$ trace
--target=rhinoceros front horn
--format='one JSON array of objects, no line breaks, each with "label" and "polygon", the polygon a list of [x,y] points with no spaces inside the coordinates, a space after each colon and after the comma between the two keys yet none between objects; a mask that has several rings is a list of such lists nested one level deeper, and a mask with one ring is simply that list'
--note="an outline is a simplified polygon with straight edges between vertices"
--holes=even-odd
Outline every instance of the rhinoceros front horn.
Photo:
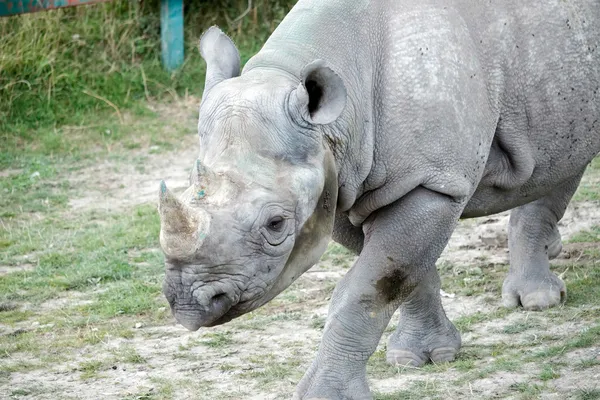
[{"label": "rhinoceros front horn", "polygon": [[169,191],[163,180],[160,185],[158,209],[161,221],[160,242],[164,252],[167,256],[178,257],[186,257],[192,255],[198,248],[202,240],[206,235],[205,231],[208,229],[208,219],[203,210],[199,210],[193,209],[186,205]]},{"label": "rhinoceros front horn", "polygon": [[158,208],[161,221],[161,230],[162,230],[168,233],[190,233],[196,229],[193,219],[193,216],[188,207],[175,197],[167,187],[163,180],[160,185],[159,202]]}]

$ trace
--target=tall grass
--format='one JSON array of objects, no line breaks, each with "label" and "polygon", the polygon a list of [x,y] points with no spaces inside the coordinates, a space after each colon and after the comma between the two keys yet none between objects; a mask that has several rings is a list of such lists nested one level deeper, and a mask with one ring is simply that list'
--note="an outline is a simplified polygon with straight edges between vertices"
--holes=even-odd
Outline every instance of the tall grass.
[{"label": "tall grass", "polygon": [[259,49],[268,36],[294,4],[295,0],[268,1],[258,0],[185,1],[185,64],[172,74],[164,70],[160,60],[160,35],[159,0],[116,0],[106,3],[61,9],[0,19],[0,145],[4,150],[24,146],[35,140],[40,131],[67,125],[85,125],[95,122],[99,116],[119,119],[124,110],[133,110],[140,101],[178,97],[186,93],[201,95],[205,68],[196,48],[199,34],[211,25],[217,24],[230,34],[239,46],[244,62]]}]

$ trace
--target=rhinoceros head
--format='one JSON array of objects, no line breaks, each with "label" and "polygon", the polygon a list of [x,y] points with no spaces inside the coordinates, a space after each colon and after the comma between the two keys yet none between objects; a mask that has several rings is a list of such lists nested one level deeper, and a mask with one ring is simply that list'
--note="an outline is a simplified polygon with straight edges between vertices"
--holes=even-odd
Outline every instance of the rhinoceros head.
[{"label": "rhinoceros head", "polygon": [[239,54],[232,41],[217,28],[211,28],[203,36],[200,43],[201,54],[207,63],[205,89],[199,113],[200,156],[191,173],[190,186],[181,196],[175,197],[162,182],[159,194],[159,211],[161,219],[160,243],[165,255],[166,275],[163,290],[178,321],[190,330],[220,324],[263,305],[287,287],[318,260],[327,245],[332,231],[338,188],[335,162],[323,138],[323,129],[337,119],[345,105],[346,93],[340,78],[319,61],[308,64],[299,76],[260,68],[239,76]]}]

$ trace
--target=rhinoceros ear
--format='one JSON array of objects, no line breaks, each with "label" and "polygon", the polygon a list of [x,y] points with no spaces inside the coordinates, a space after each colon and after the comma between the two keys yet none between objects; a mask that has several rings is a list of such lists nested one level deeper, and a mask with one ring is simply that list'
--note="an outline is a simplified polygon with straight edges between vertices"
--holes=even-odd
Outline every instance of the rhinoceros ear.
[{"label": "rhinoceros ear", "polygon": [[296,108],[307,121],[317,124],[327,124],[336,120],[341,114],[345,106],[347,94],[343,81],[333,70],[326,66],[324,60],[316,60],[305,66],[301,73],[301,82],[290,98],[292,109]]},{"label": "rhinoceros ear", "polygon": [[204,92],[208,92],[213,86],[222,81],[240,75],[240,58],[239,53],[233,41],[216,26],[212,26],[201,36],[199,48],[201,55],[207,64],[207,67]]}]

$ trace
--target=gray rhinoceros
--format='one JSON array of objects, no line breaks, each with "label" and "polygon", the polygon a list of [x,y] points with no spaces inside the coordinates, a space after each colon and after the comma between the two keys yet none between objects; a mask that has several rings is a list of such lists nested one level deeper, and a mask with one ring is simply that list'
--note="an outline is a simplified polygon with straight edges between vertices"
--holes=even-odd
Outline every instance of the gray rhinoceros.
[{"label": "gray rhinoceros", "polygon": [[446,317],[439,297],[440,281],[435,264],[459,219],[512,210],[509,229],[510,271],[501,290],[505,306],[541,309],[559,304],[566,296],[565,284],[549,270],[549,260],[561,250],[557,225],[587,166],[600,149],[600,3],[596,0],[504,0],[500,1],[452,0],[300,0],[241,74],[239,54],[231,40],[216,27],[209,29],[201,38],[200,51],[207,64],[205,90],[199,112],[200,157],[191,176],[191,186],[177,199],[161,184],[159,209],[161,217],[160,240],[166,262],[165,294],[178,321],[190,330],[221,324],[265,304],[318,261],[331,237],[361,256],[335,289],[318,354],[296,390],[296,399],[371,399],[365,367],[394,311],[401,308],[399,326],[388,342],[387,358],[390,363],[415,365],[452,360],[461,345],[459,333]]}]

